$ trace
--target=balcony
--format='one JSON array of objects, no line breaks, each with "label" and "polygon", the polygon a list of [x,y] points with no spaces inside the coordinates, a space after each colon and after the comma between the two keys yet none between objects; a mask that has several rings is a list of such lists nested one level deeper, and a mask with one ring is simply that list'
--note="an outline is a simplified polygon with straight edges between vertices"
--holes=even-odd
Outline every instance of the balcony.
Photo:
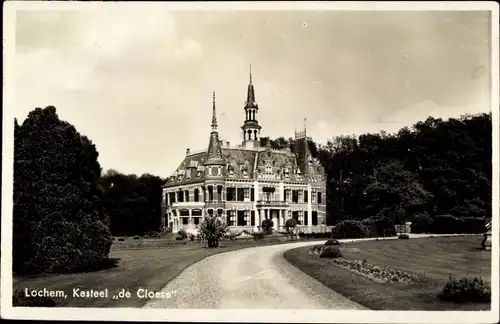
[{"label": "balcony", "polygon": [[289,203],[285,201],[264,200],[263,200],[258,200],[256,204],[257,206],[257,208],[285,208],[289,207]]}]

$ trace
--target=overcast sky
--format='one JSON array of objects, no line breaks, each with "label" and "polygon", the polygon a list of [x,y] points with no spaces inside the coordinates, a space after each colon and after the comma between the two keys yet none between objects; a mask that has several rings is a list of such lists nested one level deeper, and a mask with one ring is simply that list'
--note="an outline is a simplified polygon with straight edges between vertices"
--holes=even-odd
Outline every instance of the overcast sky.
[{"label": "overcast sky", "polygon": [[263,137],[293,136],[294,127],[302,128],[306,116],[308,134],[321,143],[339,134],[359,134],[384,130],[391,132],[429,116],[444,117],[490,111],[490,16],[488,12],[473,11],[453,12],[292,12],[168,11],[143,9],[144,10],[56,11],[25,11],[17,13],[16,52],[16,116],[21,122],[34,107],[56,106],[60,118],[69,122],[94,142],[100,154],[99,160],[103,169],[113,168],[126,173],[150,173],[166,177],[180,164],[187,148],[194,150],[207,148],[211,122],[212,90],[216,91],[220,136],[235,145],[240,143],[249,70],[251,63]]}]

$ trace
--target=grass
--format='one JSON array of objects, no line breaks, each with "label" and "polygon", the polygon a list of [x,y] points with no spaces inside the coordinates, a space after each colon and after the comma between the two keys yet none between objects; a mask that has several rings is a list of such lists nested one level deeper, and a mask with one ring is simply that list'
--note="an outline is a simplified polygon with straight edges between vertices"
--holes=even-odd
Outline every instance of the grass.
[{"label": "grass", "polygon": [[412,284],[380,283],[359,275],[349,270],[335,266],[331,260],[310,256],[309,251],[310,247],[298,248],[286,252],[285,257],[289,262],[335,291],[371,309],[378,310],[420,310],[431,311],[454,310],[490,310],[490,303],[460,304],[441,301],[437,296],[443,289],[450,275],[458,277],[471,277],[482,276],[486,281],[491,282],[491,252],[479,250],[481,238],[474,236],[462,237],[423,238],[405,240],[368,241],[344,246],[339,246],[345,259],[366,260],[377,265],[397,269],[416,274],[420,278],[418,283]]},{"label": "grass", "polygon": [[[67,298],[54,298],[57,307],[142,307],[148,300],[138,298],[135,294],[138,288],[143,288],[154,291],[159,291],[186,268],[208,256],[219,253],[249,247],[293,242],[284,240],[283,237],[272,236],[258,241],[251,239],[239,239],[235,241],[222,241],[220,247],[210,249],[202,247],[198,241],[172,241],[168,239],[150,239],[134,240],[130,238],[123,242],[114,242],[110,255],[110,264],[116,264],[108,269],[93,272],[53,275],[45,275],[14,277],[14,290],[35,289],[62,290],[66,292]],[[101,289],[108,288],[110,298],[72,298],[73,288],[90,289]],[[110,296],[122,289],[128,289],[132,294],[132,298],[114,300]]]}]

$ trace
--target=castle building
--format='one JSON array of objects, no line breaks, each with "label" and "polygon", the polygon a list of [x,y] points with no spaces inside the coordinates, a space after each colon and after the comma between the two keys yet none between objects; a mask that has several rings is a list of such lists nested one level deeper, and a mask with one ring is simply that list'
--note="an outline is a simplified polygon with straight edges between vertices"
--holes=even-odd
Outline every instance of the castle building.
[{"label": "castle building", "polygon": [[216,110],[215,90],[213,96],[211,131],[207,148],[199,152],[192,152],[187,148],[184,160],[168,179],[163,188],[163,206],[164,213],[163,226],[171,226],[174,232],[183,229],[194,233],[205,215],[215,215],[229,226],[241,229],[258,229],[264,219],[272,219],[275,230],[281,230],[289,218],[295,218],[301,225],[312,226],[324,224],[326,220],[326,178],[324,170],[317,159],[312,158],[307,141],[306,130],[295,133],[295,138],[290,148],[282,150],[273,150],[269,145],[261,148],[260,139],[261,127],[257,119],[259,107],[256,101],[252,75],[250,70],[250,80],[247,91],[247,97],[244,108],[245,117],[241,130],[243,134],[243,143],[235,147],[219,139]]}]

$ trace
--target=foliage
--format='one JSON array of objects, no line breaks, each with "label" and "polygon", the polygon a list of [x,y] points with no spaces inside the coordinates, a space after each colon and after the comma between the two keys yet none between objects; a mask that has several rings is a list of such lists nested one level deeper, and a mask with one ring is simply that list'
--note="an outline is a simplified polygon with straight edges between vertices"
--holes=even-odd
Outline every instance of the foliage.
[{"label": "foliage", "polygon": [[160,177],[149,174],[144,174],[139,177],[135,175],[126,175],[114,170],[109,170],[99,179],[104,192],[103,201],[111,222],[110,230],[115,235],[131,236],[138,235],[142,236],[151,231],[159,231],[161,226],[161,222],[164,204],[162,197],[162,186],[166,181]]},{"label": "foliage", "polygon": [[270,232],[274,225],[273,221],[270,219],[265,219],[262,221],[262,225],[261,225],[265,233],[266,233]]},{"label": "foliage", "polygon": [[26,297],[24,291],[16,289],[13,294],[12,305],[15,307],[55,307],[56,305],[55,300],[49,297]]},{"label": "foliage", "polygon": [[491,302],[491,288],[489,284],[481,278],[476,277],[472,278],[463,277],[459,280],[457,280],[451,276],[450,277],[443,290],[438,296],[441,300],[454,302],[455,303],[467,303],[471,302],[486,303]]},{"label": "foliage", "polygon": [[334,239],[330,239],[326,242],[325,243],[326,246],[331,246],[340,245],[340,242],[338,240]]},{"label": "foliage", "polygon": [[206,244],[208,248],[218,247],[219,241],[223,238],[227,231],[227,227],[216,217],[212,216],[205,216],[203,220],[198,229],[201,240]]},{"label": "foliage", "polygon": [[125,241],[125,238],[124,237],[120,237],[119,236],[118,241]]},{"label": "foliage", "polygon": [[350,220],[346,220],[336,225],[332,230],[332,234],[333,238],[362,238],[369,237],[371,231],[363,225],[360,221]]},{"label": "foliage", "polygon": [[425,213],[418,213],[412,218],[411,231],[413,233],[421,233],[430,232],[432,227],[432,224],[433,220],[427,212],[423,212]]},{"label": "foliage", "polygon": [[135,240],[139,240],[140,238],[140,236],[136,235],[132,238]]},{"label": "foliage", "polygon": [[178,234],[175,238],[175,239],[180,241],[185,239],[181,236],[179,235]]},{"label": "foliage", "polygon": [[289,218],[285,223],[285,225],[286,231],[290,233],[293,232],[293,231],[298,224],[297,220],[294,218]]},{"label": "foliage", "polygon": [[97,160],[98,152],[90,140],[78,132],[73,125],[59,119],[55,107],[50,106],[44,109],[38,108],[30,112],[21,126],[15,120],[14,149],[14,190],[13,223],[13,271],[17,274],[32,274],[46,272],[56,273],[78,271],[82,271],[100,264],[107,259],[113,239],[108,227],[109,219],[102,202],[103,191],[99,183],[101,169]]},{"label": "foliage", "polygon": [[408,234],[400,234],[398,237],[398,239],[409,239],[410,238]]},{"label": "foliage", "polygon": [[188,235],[185,229],[180,229],[177,234],[179,236],[183,239],[189,238],[188,237]]},{"label": "foliage", "polygon": [[338,136],[328,141],[327,145],[319,147],[318,156],[327,174],[327,224],[331,225],[347,219],[361,220],[375,215],[388,217],[396,224],[402,224],[413,219],[415,215],[426,214],[433,219],[438,215],[448,214],[458,217],[491,218],[492,144],[492,115],[489,113],[450,119],[445,121],[431,117],[412,126],[403,128],[395,134],[388,134],[384,132],[354,136]]},{"label": "foliage", "polygon": [[396,231],[395,226],[393,222],[390,218],[381,216],[383,217],[373,217],[367,218],[362,221],[362,224],[370,230],[370,236],[377,237],[392,236],[396,235]]},{"label": "foliage", "polygon": [[319,256],[321,258],[338,258],[342,257],[342,253],[341,253],[340,249],[329,246],[326,246]]},{"label": "foliage", "polygon": [[252,235],[254,239],[255,240],[259,240],[263,239],[265,235],[263,234],[265,233],[259,232],[253,232]]}]

